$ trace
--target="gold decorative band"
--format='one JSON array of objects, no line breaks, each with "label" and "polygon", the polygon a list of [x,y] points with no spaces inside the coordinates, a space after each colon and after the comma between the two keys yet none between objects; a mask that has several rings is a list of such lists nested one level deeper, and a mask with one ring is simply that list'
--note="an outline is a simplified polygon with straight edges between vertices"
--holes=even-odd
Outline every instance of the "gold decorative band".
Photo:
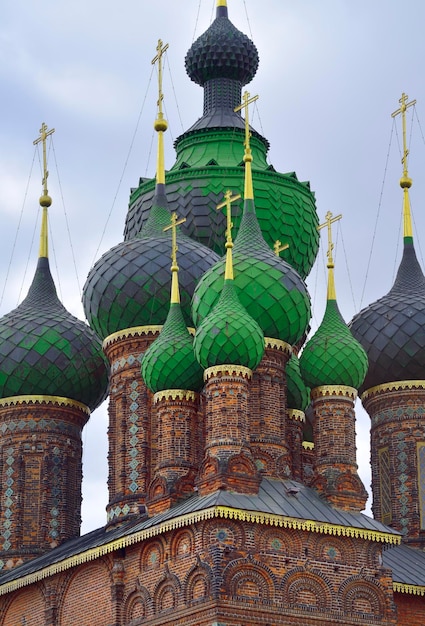
[{"label": "gold decorative band", "polygon": [[293,350],[292,351],[292,346],[286,342],[273,338],[268,337],[264,337],[265,345],[266,348],[276,349],[283,352],[288,354],[292,354]]},{"label": "gold decorative band", "polygon": [[311,397],[313,400],[319,398],[331,396],[346,397],[351,399],[354,401],[357,397],[357,390],[353,387],[341,385],[324,385],[315,388],[311,390]]},{"label": "gold decorative band", "polygon": [[306,450],[310,450],[310,451],[314,450],[314,443],[312,442],[307,441],[303,441],[302,443],[302,447]]},{"label": "gold decorative band", "polygon": [[88,415],[91,413],[89,408],[84,404],[68,398],[56,396],[42,395],[21,395],[19,396],[15,396],[4,398],[0,400],[0,407],[13,406],[25,404],[52,404],[60,406],[67,406],[72,408],[76,408]]},{"label": "gold decorative band", "polygon": [[223,374],[241,376],[250,380],[252,376],[252,370],[246,367],[238,365],[228,364],[224,364],[222,365],[214,366],[207,368],[204,372],[204,380],[205,382],[210,379],[210,378],[219,374]]},{"label": "gold decorative band", "polygon": [[378,394],[382,392],[387,392],[404,390],[419,389],[425,389],[425,380],[408,380],[404,381],[397,381],[389,383],[382,384],[371,388],[367,390],[362,394],[361,399],[363,401]]},{"label": "gold decorative band", "polygon": [[158,403],[162,400],[185,400],[194,402],[196,398],[196,393],[189,390],[171,389],[160,391],[155,393],[153,397],[154,404]]},{"label": "gold decorative band", "polygon": [[152,334],[155,335],[160,333],[162,329],[162,325],[148,325],[146,326],[140,326],[128,328],[116,332],[106,337],[103,341],[102,347],[104,349],[113,343],[121,339]]},{"label": "gold decorative band", "polygon": [[393,583],[393,590],[397,592],[409,594],[414,595],[425,596],[425,586],[419,586],[394,582]]},{"label": "gold decorative band", "polygon": [[295,421],[305,422],[305,414],[303,411],[295,409],[288,409],[288,418]]}]

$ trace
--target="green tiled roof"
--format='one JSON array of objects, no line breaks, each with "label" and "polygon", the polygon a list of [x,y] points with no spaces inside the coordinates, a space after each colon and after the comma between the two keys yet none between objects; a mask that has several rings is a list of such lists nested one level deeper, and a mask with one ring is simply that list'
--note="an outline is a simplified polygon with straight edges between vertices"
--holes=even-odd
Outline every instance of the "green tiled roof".
[{"label": "green tiled roof", "polygon": [[154,393],[160,391],[168,389],[180,389],[197,391],[203,386],[203,370],[196,359],[193,348],[193,339],[189,333],[183,318],[180,305],[176,303],[172,303],[166,320],[159,336],[151,345],[145,353],[142,362],[142,376],[149,389]]},{"label": "green tiled roof", "polygon": [[21,395],[47,395],[64,397],[81,402],[93,410],[101,403],[107,393],[109,367],[103,354],[99,338],[85,323],[71,315],[59,301],[49,267],[48,259],[42,256],[38,261],[36,272],[27,296],[19,306],[0,320],[0,398]]},{"label": "green tiled roof", "polygon": [[305,346],[300,358],[300,370],[306,384],[312,389],[325,385],[341,385],[348,386],[358,389],[362,383],[366,374],[368,364],[367,355],[358,341],[354,338],[340,313],[336,300],[329,299],[327,304],[323,320],[317,331]]}]

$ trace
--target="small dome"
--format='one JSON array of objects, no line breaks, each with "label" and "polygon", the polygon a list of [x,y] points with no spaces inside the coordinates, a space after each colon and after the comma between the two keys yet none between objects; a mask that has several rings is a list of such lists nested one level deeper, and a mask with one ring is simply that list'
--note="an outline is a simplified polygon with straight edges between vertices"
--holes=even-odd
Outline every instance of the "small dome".
[{"label": "small dome", "polygon": [[[279,339],[293,345],[301,338],[307,327],[311,316],[309,296],[304,282],[292,267],[273,253],[264,240],[257,219],[253,200],[245,200],[244,212],[239,231],[235,240],[233,258],[235,274],[235,286],[237,294],[243,306],[259,325],[265,336]],[[195,290],[192,306],[192,314],[196,327],[208,313],[218,300],[223,285],[224,259],[222,259],[204,275]]]},{"label": "small dome", "polygon": [[340,385],[352,387],[358,389],[363,382],[367,369],[367,356],[359,342],[354,338],[340,313],[336,300],[328,299],[324,317],[317,331],[305,346],[300,358],[300,371],[306,385],[312,389],[325,385]]},{"label": "small dome", "polygon": [[0,353],[1,357],[0,378],[0,398],[22,395],[40,395],[65,397],[82,403],[94,410],[106,396],[108,384],[108,365],[102,352],[100,340],[87,325],[70,314],[59,301],[51,274],[47,257],[39,257],[35,275],[27,296],[19,306],[0,320]]},{"label": "small dome", "polygon": [[389,293],[367,307],[355,316],[350,324],[352,334],[362,345],[368,355],[369,367],[362,390],[386,383],[404,380],[424,380],[425,346],[425,278],[418,262],[412,241],[407,241],[404,246],[404,251],[395,282]]},{"label": "small dome", "polygon": [[[163,185],[158,185],[150,215],[139,236],[119,244],[103,255],[90,271],[83,290],[83,303],[85,312],[91,327],[103,338],[115,332],[136,326],[161,325],[165,322],[169,309],[169,298],[171,281],[169,269],[171,244],[170,233],[162,231],[170,222],[171,217]],[[191,326],[190,302],[196,285],[200,278],[219,257],[207,247],[192,240],[183,234],[179,238],[180,265],[182,270],[181,287],[182,312],[186,325]]]},{"label": "small dome", "polygon": [[216,18],[209,28],[195,41],[186,55],[185,64],[187,72],[192,81],[202,86],[209,80],[219,78],[225,78],[239,81],[243,86],[253,79],[257,70],[259,61],[257,49],[251,40],[231,23],[227,14],[227,7],[218,7]]},{"label": "small dome", "polygon": [[305,384],[301,375],[298,357],[294,354],[292,354],[286,366],[287,394],[287,405],[288,409],[294,409],[302,411],[305,411],[310,401],[310,390]]},{"label": "small dome", "polygon": [[151,345],[145,353],[142,362],[142,376],[149,389],[154,393],[168,389],[179,389],[197,391],[203,386],[203,371],[195,357],[193,346],[193,339],[189,333],[182,314],[180,304],[172,303],[166,320],[159,336]]},{"label": "small dome", "polygon": [[218,365],[231,364],[244,366],[252,370],[257,367],[264,353],[264,336],[256,321],[249,315],[240,302],[237,296],[233,280],[225,280],[223,288],[216,306],[205,318],[197,329],[194,341],[194,349],[196,357],[204,369]]}]

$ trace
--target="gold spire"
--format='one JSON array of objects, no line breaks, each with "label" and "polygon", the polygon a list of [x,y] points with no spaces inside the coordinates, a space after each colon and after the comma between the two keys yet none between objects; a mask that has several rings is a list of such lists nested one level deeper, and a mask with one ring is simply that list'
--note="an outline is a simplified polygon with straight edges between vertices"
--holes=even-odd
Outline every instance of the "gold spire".
[{"label": "gold spire", "polygon": [[328,249],[327,254],[328,260],[327,267],[329,271],[328,274],[328,287],[327,300],[336,300],[336,296],[334,276],[334,265],[332,253],[334,246],[332,240],[332,230],[331,225],[342,218],[342,214],[333,217],[331,212],[328,211],[325,216],[325,222],[317,227],[319,231],[326,226],[328,230]]},{"label": "gold spire", "polygon": [[244,108],[245,112],[245,151],[243,159],[245,164],[245,180],[244,199],[254,199],[253,189],[251,164],[253,160],[250,145],[250,139],[251,135],[249,127],[249,104],[255,102],[259,97],[258,95],[251,98],[249,93],[245,90],[243,97],[243,102],[233,110],[237,112]]},{"label": "gold spire", "polygon": [[33,141],[33,145],[36,145],[41,142],[43,149],[43,177],[42,181],[43,189],[43,194],[39,200],[40,205],[43,209],[42,214],[42,219],[39,250],[39,257],[48,257],[48,207],[52,205],[52,200],[48,193],[47,181],[49,173],[47,168],[47,164],[46,141],[48,136],[52,135],[55,131],[55,129],[46,130],[48,129],[47,125],[43,121],[40,131],[40,135],[37,139]]},{"label": "gold spire", "polygon": [[164,146],[163,137],[163,133],[167,130],[168,126],[167,121],[164,119],[162,107],[163,96],[162,87],[162,57],[169,46],[167,43],[164,47],[162,42],[159,38],[157,48],[157,54],[152,61],[153,66],[158,61],[158,100],[157,104],[158,108],[158,114],[154,124],[154,128],[158,133],[158,144],[157,161],[156,182],[158,184],[165,184]]},{"label": "gold spire", "polygon": [[222,7],[227,7],[227,0],[217,0],[217,8]]},{"label": "gold spire", "polygon": [[276,240],[273,247],[275,254],[275,255],[279,257],[281,252],[289,248],[289,244],[288,243],[284,244],[282,244],[280,240]]},{"label": "gold spire", "polygon": [[180,297],[178,281],[178,274],[179,268],[177,262],[177,253],[178,249],[177,242],[177,226],[185,222],[186,218],[178,220],[177,213],[173,212],[171,216],[171,224],[163,229],[164,232],[172,229],[172,244],[171,255],[172,263],[171,268],[172,276],[171,293],[171,297],[170,301],[172,305],[173,304],[180,303]]},{"label": "gold spire", "polygon": [[416,104],[416,99],[409,102],[407,94],[403,93],[399,101],[401,107],[390,115],[394,118],[401,113],[402,120],[403,152],[402,162],[403,168],[403,174],[400,180],[400,185],[403,190],[403,228],[404,238],[413,236],[409,193],[408,191],[412,184],[412,180],[408,175],[408,159],[409,151],[407,147],[406,132],[406,110]]},{"label": "gold spire", "polygon": [[227,190],[224,195],[225,200],[216,207],[218,211],[225,206],[226,208],[227,225],[226,234],[226,257],[225,280],[229,279],[233,281],[233,273],[232,250],[233,246],[232,235],[232,230],[233,224],[231,220],[231,204],[237,200],[241,198],[240,194],[232,196],[232,190]]}]

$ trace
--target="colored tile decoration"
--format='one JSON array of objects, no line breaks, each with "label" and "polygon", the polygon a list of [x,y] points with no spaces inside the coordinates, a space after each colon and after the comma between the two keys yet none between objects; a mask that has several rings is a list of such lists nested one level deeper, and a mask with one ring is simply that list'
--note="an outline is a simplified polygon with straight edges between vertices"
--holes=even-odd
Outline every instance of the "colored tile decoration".
[{"label": "colored tile decoration", "polygon": [[129,488],[132,493],[138,492],[139,487],[138,483],[139,473],[137,470],[138,462],[137,460],[138,452],[137,448],[138,440],[137,434],[139,430],[137,424],[138,420],[138,416],[136,412],[140,405],[136,401],[139,396],[138,389],[139,385],[139,381],[132,381],[130,386],[131,390],[130,395],[131,402],[130,407],[131,414],[129,418],[131,425],[129,429],[131,436],[129,440],[130,446],[128,452],[130,460],[129,465],[130,469],[129,474],[131,481]]},{"label": "colored tile decoration", "polygon": [[[396,434],[399,440],[397,444],[397,449],[398,451],[396,457],[397,468],[397,473],[399,484],[399,491],[401,487],[406,487],[405,483],[406,483],[409,477],[404,472],[407,468],[405,463],[407,443],[404,440],[404,433],[402,432]],[[408,528],[409,520],[405,517],[408,513],[408,506],[405,504],[401,504],[400,509],[401,519],[400,517],[401,532],[404,536],[408,534]]]},{"label": "colored tile decoration", "polygon": [[109,509],[107,516],[107,521],[109,522],[113,520],[122,516],[126,516],[130,511],[130,508],[128,504],[126,504],[122,507],[117,506],[113,509]]},{"label": "colored tile decoration", "polygon": [[61,451],[58,447],[54,447],[52,451],[52,461],[50,469],[50,480],[52,488],[51,492],[53,497],[52,498],[53,507],[50,511],[49,536],[54,540],[58,539],[59,533],[58,528],[59,524],[58,519],[60,502],[59,497],[61,490],[61,476],[63,469],[63,460],[61,455]]},{"label": "colored tile decoration", "polygon": [[381,514],[383,523],[390,524],[392,520],[391,501],[391,483],[390,462],[390,458],[388,448],[381,448],[378,453],[380,485]]},{"label": "colored tile decoration", "polygon": [[59,432],[70,436],[74,438],[79,438],[81,435],[81,430],[79,426],[61,420],[49,419],[48,423],[44,418],[39,420],[31,420],[28,422],[22,420],[17,423],[13,422],[3,422],[0,427],[0,433],[4,435],[9,432],[21,431],[29,427],[34,431],[44,431],[48,427],[50,432]]},{"label": "colored tile decoration", "polygon": [[420,524],[421,530],[425,530],[425,443],[419,443],[417,448],[418,466],[418,484],[419,498],[420,520]]},{"label": "colored tile decoration", "polygon": [[[9,541],[11,534],[10,528],[12,527],[12,522],[11,518],[13,514],[12,508],[13,504],[12,496],[14,492],[13,488],[14,480],[12,477],[14,474],[14,470],[12,466],[15,460],[14,453],[15,452],[13,447],[9,447],[6,451],[5,465],[8,466],[5,472],[7,476],[5,483],[7,487],[4,493],[3,505],[4,507],[4,515],[3,528],[1,532],[1,536],[3,541],[2,548],[4,551],[8,551],[11,546],[11,542]],[[0,570],[5,566],[2,560],[0,566]]]},{"label": "colored tile decoration", "polygon": [[[141,364],[141,359],[142,361],[143,354],[135,356],[136,355],[130,355],[126,358],[123,357],[113,362],[111,366],[111,373],[115,373],[120,370],[123,369],[129,365],[131,366],[135,363]],[[130,395],[131,399],[132,397],[131,393]]]}]

